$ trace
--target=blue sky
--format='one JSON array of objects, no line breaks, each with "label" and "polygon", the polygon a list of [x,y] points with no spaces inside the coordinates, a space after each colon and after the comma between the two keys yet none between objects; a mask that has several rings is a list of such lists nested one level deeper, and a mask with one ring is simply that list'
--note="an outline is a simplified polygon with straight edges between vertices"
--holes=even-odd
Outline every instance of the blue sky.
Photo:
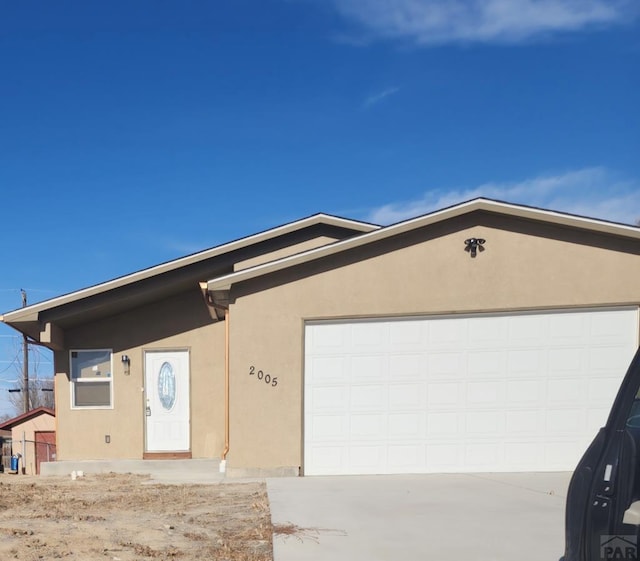
[{"label": "blue sky", "polygon": [[[480,195],[629,223],[640,219],[640,2],[633,0],[377,0],[90,1],[0,1],[0,167],[1,221],[0,313],[20,307],[20,287],[28,291],[30,303],[65,293],[320,211],[387,224]],[[8,411],[4,391],[18,375],[14,362],[19,341],[11,330],[0,325],[0,415]],[[40,376],[52,374],[47,353],[41,356]]]}]

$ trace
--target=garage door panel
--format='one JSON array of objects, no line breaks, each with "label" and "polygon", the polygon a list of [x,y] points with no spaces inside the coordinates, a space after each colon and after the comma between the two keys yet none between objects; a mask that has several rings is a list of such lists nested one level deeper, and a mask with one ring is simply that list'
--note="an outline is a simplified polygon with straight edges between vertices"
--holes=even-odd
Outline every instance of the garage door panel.
[{"label": "garage door panel", "polygon": [[520,380],[507,380],[506,400],[510,404],[524,406],[540,406],[544,401],[545,385],[546,381],[537,379],[524,379]]},{"label": "garage door panel", "polygon": [[586,353],[583,347],[568,346],[564,348],[549,348],[547,355],[549,373],[555,375],[580,374],[584,369],[584,365],[586,361]]},{"label": "garage door panel", "polygon": [[471,411],[466,413],[465,418],[465,434],[469,435],[490,436],[504,436],[506,427],[506,417],[504,412],[500,411]]},{"label": "garage door panel", "polygon": [[557,313],[549,317],[548,328],[549,335],[548,344],[550,347],[570,345],[575,344],[575,342],[583,343],[590,333],[590,318],[576,313]]},{"label": "garage door panel", "polygon": [[492,466],[503,464],[503,442],[494,441],[480,441],[476,443],[468,443],[464,444],[464,471],[476,471],[483,472],[492,470]]},{"label": "garage door panel", "polygon": [[388,385],[389,407],[393,410],[411,410],[415,409],[422,410],[426,410],[426,383],[396,383]]},{"label": "garage door panel", "polygon": [[350,447],[347,467],[345,473],[350,474],[373,474],[378,473],[380,465],[387,465],[387,455],[386,446],[380,445],[368,445],[356,444]]},{"label": "garage door panel", "polygon": [[543,465],[542,460],[544,456],[544,447],[542,443],[534,442],[512,441],[506,441],[504,444],[504,461],[506,466],[509,466],[509,471],[517,471],[542,469]]},{"label": "garage door panel", "polygon": [[348,324],[334,323],[336,324],[327,325],[325,329],[315,331],[310,334],[309,342],[318,354],[336,353],[340,353],[349,346],[350,328]]},{"label": "garage door panel", "polygon": [[437,323],[430,323],[425,326],[427,333],[427,348],[434,352],[448,350],[459,351],[459,344],[460,340],[467,338],[467,325],[453,318],[439,320]]},{"label": "garage door panel", "polygon": [[507,436],[522,438],[528,436],[535,436],[540,434],[544,428],[545,424],[545,416],[544,412],[537,409],[529,410],[518,409],[520,410],[507,411],[505,415],[506,431]]},{"label": "garage door panel", "polygon": [[504,316],[494,316],[481,318],[475,317],[466,319],[468,326],[467,348],[472,349],[484,349],[490,347],[500,347],[508,338],[508,318]]},{"label": "garage door panel", "polygon": [[314,386],[324,384],[335,384],[336,382],[343,386],[347,378],[349,360],[341,356],[325,357],[327,356],[319,356],[312,359],[309,363],[305,374],[307,378],[308,383]]},{"label": "garage door panel", "polygon": [[510,345],[517,345],[525,348],[530,347],[538,347],[541,341],[545,341],[547,337],[548,324],[547,317],[534,314],[524,316],[518,316],[515,322],[512,317],[508,319],[508,340]]},{"label": "garage door panel", "polygon": [[387,416],[382,414],[355,414],[350,417],[349,437],[351,441],[358,440],[379,440],[384,439],[387,435]]},{"label": "garage door panel", "polygon": [[340,441],[346,441],[348,437],[348,431],[349,421],[347,415],[315,415],[307,425],[307,429],[311,438],[316,442],[322,443],[323,441],[327,442]]},{"label": "garage door panel", "polygon": [[396,473],[412,473],[416,465],[424,465],[424,443],[405,443],[407,444],[388,445],[387,454],[389,471]]},{"label": "garage door panel", "polygon": [[388,324],[384,323],[364,323],[359,325],[359,329],[351,329],[351,335],[352,347],[355,352],[366,352],[371,349],[378,350],[388,346]]},{"label": "garage door panel", "polygon": [[425,434],[426,412],[407,412],[403,413],[390,413],[388,417],[388,435],[395,441],[400,441],[409,438],[424,438]]},{"label": "garage door panel", "polygon": [[615,372],[621,369],[626,370],[630,361],[625,361],[625,356],[619,352],[619,347],[611,346],[592,347],[588,349],[589,365],[590,369],[596,370],[602,370],[606,375],[615,376]]},{"label": "garage door panel", "polygon": [[[553,379],[548,379],[547,386],[546,403],[551,406],[557,406],[562,405],[568,407],[587,404],[590,397],[588,389],[590,382],[577,378],[563,378]],[[610,380],[607,380],[607,386],[611,385]]]},{"label": "garage door panel", "polygon": [[386,409],[388,397],[388,386],[385,384],[361,384],[350,387],[350,395],[349,404],[351,412],[366,411],[378,411]]},{"label": "garage door panel", "polygon": [[595,406],[599,404],[607,404],[612,405],[617,392],[617,387],[612,382],[612,377],[610,376],[601,379],[600,377],[589,380],[586,385],[588,389],[588,404]]},{"label": "garage door panel", "polygon": [[305,346],[304,433],[305,474],[571,470],[599,427],[604,424],[612,401],[638,342],[638,310],[630,308],[622,310],[573,310],[564,312],[440,318],[423,318],[307,324]]},{"label": "garage door panel", "polygon": [[587,416],[585,409],[579,409],[563,408],[561,409],[549,409],[546,411],[545,428],[545,436],[551,437],[558,435],[562,436],[567,434],[567,436],[579,434],[586,424]]},{"label": "garage door panel", "polygon": [[[573,470],[579,459],[590,441],[586,441],[579,442],[575,440],[566,439],[566,440],[547,442],[543,444],[543,454],[545,469],[551,471],[564,471]],[[566,466],[573,466],[568,468]]]},{"label": "garage door panel", "polygon": [[429,383],[427,387],[427,405],[430,411],[441,409],[449,409],[453,408],[457,409],[464,403],[464,396],[465,384],[461,382],[455,382],[447,383],[443,382],[441,383]]},{"label": "garage door panel", "polygon": [[379,380],[387,378],[388,366],[387,356],[382,354],[376,354],[374,355],[357,355],[351,357],[350,371],[349,371],[351,379],[355,383],[368,380]]},{"label": "garage door panel", "polygon": [[348,403],[349,391],[345,391],[345,388],[340,386],[318,386],[308,392],[306,403],[306,407],[311,408],[318,413],[325,412],[329,412],[342,411],[346,413],[348,410]]},{"label": "garage door panel", "polygon": [[426,372],[424,358],[422,354],[391,354],[388,358],[389,377],[395,381],[408,380],[422,380]]},{"label": "garage door panel", "polygon": [[506,380],[489,380],[485,382],[469,382],[466,386],[466,402],[468,406],[473,407],[483,406],[484,407],[502,407],[506,399]]},{"label": "garage door panel", "polygon": [[418,371],[426,375],[428,372],[428,378],[434,380],[439,378],[446,379],[458,376],[463,372],[466,366],[466,357],[460,353],[459,349],[455,352],[449,351],[425,352],[419,356],[422,368]]},{"label": "garage door panel", "polygon": [[457,376],[465,378],[485,379],[487,377],[501,377],[505,375],[506,369],[506,358],[503,352],[499,349],[493,350],[471,351],[466,352],[466,360],[463,367],[457,372]]},{"label": "garage door panel", "polygon": [[318,471],[321,471],[326,474],[338,474],[343,473],[347,465],[346,456],[347,451],[345,447],[336,445],[328,446],[313,445],[309,447],[307,452],[308,456],[308,461],[314,465]]},{"label": "garage door panel", "polygon": [[393,349],[410,349],[422,348],[426,339],[428,338],[428,330],[422,321],[404,320],[406,321],[399,321],[397,326],[389,332],[389,341]]},{"label": "garage door panel", "polygon": [[628,314],[627,311],[610,311],[606,317],[589,323],[590,335],[603,343],[609,343],[615,346],[631,332],[636,328],[636,320],[632,314]]},{"label": "garage door panel", "polygon": [[427,413],[426,424],[426,434],[427,440],[434,440],[440,438],[451,438],[459,433],[463,418],[463,414],[455,411],[453,412],[444,412],[440,413],[434,412]]},{"label": "garage door panel", "polygon": [[[517,377],[536,377],[540,371],[546,368],[547,356],[546,350],[541,348],[527,349],[506,349],[502,352],[507,356],[507,371],[510,378]],[[539,346],[543,343],[539,343]]]}]

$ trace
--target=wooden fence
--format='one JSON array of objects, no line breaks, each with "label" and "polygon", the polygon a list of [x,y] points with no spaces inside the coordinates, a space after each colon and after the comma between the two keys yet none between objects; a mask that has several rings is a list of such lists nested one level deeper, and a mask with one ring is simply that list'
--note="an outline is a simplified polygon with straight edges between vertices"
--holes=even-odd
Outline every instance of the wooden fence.
[{"label": "wooden fence", "polygon": [[4,471],[8,471],[10,469],[10,465],[12,450],[12,443],[11,438],[0,438],[0,440],[2,443],[2,464]]}]

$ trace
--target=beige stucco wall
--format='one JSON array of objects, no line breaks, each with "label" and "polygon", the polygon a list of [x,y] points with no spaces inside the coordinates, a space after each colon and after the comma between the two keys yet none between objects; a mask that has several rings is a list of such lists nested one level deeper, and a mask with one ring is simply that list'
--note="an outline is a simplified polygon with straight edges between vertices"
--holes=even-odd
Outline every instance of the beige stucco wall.
[{"label": "beige stucco wall", "polygon": [[[229,468],[300,466],[302,461],[302,430],[304,319],[462,313],[640,304],[640,249],[637,243],[511,219],[507,220],[477,214],[472,217],[465,217],[373,247],[362,248],[331,262],[343,261],[344,267],[331,269],[319,262],[299,269],[295,277],[292,271],[246,282],[233,288],[235,300],[230,309],[231,365],[231,447],[229,455]],[[471,237],[486,238],[485,250],[472,259],[464,249],[464,240]],[[278,387],[270,387],[248,374],[252,366],[278,378]]]},{"label": "beige stucco wall", "polygon": [[[43,413],[33,418],[25,420],[12,428],[11,433],[13,454],[19,453],[22,455],[19,466],[24,467],[26,475],[32,475],[36,474],[35,440],[35,432],[56,430],[56,421],[55,417],[47,413]],[[23,437],[26,442],[23,449]]]},{"label": "beige stucco wall", "polygon": [[[139,459],[143,457],[145,445],[144,386],[144,353],[148,350],[188,350],[190,355],[191,454],[195,458],[219,458],[224,446],[224,323],[217,323],[211,319],[198,285],[195,281],[192,289],[158,302],[64,331],[64,343],[67,350],[54,352],[56,393],[59,428],[57,454],[59,460],[115,459]],[[72,409],[69,375],[69,349],[112,349],[113,409]],[[347,235],[347,231],[317,225],[311,228],[287,234],[286,240],[278,238],[242,249],[237,255],[238,267],[251,266],[263,261],[286,256],[331,242]],[[120,358],[125,354],[130,357],[130,374],[126,375]]]},{"label": "beige stucco wall", "polygon": [[[640,304],[640,249],[637,242],[518,220],[476,213],[383,242],[234,286],[229,324],[231,345],[231,412],[229,468],[300,467],[302,460],[302,416],[304,321],[310,319],[464,313]],[[216,323],[210,317],[197,286],[193,290],[100,321],[64,331],[65,344],[69,349],[112,348],[113,354],[114,409],[102,410],[71,410],[67,352],[55,352],[58,429],[58,460],[87,459],[143,458],[144,446],[144,351],[154,349],[189,349],[191,376],[191,437],[193,457],[219,457],[224,443],[224,322]],[[464,240],[470,237],[486,238],[485,250],[473,260],[464,249]],[[251,367],[277,379],[276,387],[249,375]],[[130,376],[124,374],[120,358],[123,353],[131,358]],[[107,433],[112,441],[105,443]]]},{"label": "beige stucco wall", "polygon": [[[65,332],[65,341],[70,349],[110,348],[113,352],[113,409],[71,409],[71,390],[68,375],[68,352],[56,352],[56,393],[59,431],[58,460],[87,459],[141,459],[144,452],[144,350],[162,350],[189,349],[190,359],[191,449],[193,458],[218,457],[223,446],[224,324],[212,322],[198,288],[191,291],[75,330]],[[130,375],[125,375],[121,357],[124,353],[130,357]],[[110,435],[110,443],[105,443],[105,435]]]}]

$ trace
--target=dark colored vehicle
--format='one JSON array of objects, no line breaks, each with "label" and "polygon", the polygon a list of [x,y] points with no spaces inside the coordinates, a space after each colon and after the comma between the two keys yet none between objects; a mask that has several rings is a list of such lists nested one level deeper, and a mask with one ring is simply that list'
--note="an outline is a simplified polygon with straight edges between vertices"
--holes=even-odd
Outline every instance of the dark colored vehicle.
[{"label": "dark colored vehicle", "polygon": [[640,560],[640,352],[639,348],[628,370],[613,405],[606,424],[598,433],[578,464],[569,485],[566,507],[566,540],[564,561],[600,561],[604,559]]}]

